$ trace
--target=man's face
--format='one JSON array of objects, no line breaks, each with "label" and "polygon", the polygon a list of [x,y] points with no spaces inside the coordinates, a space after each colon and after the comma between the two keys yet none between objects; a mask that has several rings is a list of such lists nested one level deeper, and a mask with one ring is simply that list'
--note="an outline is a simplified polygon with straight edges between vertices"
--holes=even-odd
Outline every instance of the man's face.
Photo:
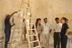
[{"label": "man's face", "polygon": [[68,20],[66,20],[66,23],[68,23]]},{"label": "man's face", "polygon": [[55,20],[57,22],[55,23],[59,23],[59,19]]},{"label": "man's face", "polygon": [[10,17],[7,13],[6,17],[9,18]]},{"label": "man's face", "polygon": [[41,24],[41,20],[39,20],[38,23]]},{"label": "man's face", "polygon": [[61,19],[61,23],[64,24],[65,23],[64,19]]},{"label": "man's face", "polygon": [[43,21],[45,22],[43,23],[47,23],[47,19]]}]

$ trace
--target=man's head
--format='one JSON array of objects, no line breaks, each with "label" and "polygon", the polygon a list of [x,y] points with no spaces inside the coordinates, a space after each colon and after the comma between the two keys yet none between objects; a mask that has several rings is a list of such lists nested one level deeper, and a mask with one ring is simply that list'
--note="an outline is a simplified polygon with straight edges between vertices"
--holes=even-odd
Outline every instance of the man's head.
[{"label": "man's head", "polygon": [[47,23],[47,18],[44,18],[44,23]]},{"label": "man's head", "polygon": [[7,13],[6,18],[9,18],[11,16],[8,14]]},{"label": "man's head", "polygon": [[41,19],[39,18],[36,19],[36,24],[40,24],[41,23]]},{"label": "man's head", "polygon": [[66,23],[68,23],[68,19],[66,19]]},{"label": "man's head", "polygon": [[63,17],[62,16],[61,22],[62,24],[66,23],[67,18]]},{"label": "man's head", "polygon": [[59,23],[59,18],[57,18],[59,17],[55,18],[56,23]]}]

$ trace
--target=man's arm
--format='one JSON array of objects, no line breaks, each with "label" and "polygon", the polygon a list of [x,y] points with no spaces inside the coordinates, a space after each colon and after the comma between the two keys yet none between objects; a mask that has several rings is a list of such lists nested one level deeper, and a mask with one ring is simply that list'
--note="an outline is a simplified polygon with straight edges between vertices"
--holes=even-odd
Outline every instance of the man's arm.
[{"label": "man's arm", "polygon": [[68,28],[65,35],[68,36],[69,32],[69,30]]},{"label": "man's arm", "polygon": [[10,15],[10,18],[16,13],[18,12],[16,11],[14,12]]},{"label": "man's arm", "polygon": [[10,26],[12,27],[16,25],[14,24],[12,25]]},{"label": "man's arm", "polygon": [[51,30],[51,25],[49,25],[49,30],[50,28],[49,33],[51,33],[52,29]]}]

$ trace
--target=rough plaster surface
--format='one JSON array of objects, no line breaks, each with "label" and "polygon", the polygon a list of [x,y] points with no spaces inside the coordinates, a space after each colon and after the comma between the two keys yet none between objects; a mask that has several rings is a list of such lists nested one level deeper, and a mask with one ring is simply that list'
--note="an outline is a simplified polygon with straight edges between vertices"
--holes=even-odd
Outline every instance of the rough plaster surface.
[{"label": "rough plaster surface", "polygon": [[[69,19],[69,26],[70,26],[70,30],[72,31],[72,0],[30,0],[31,3],[30,3],[31,4],[31,12],[32,12],[32,15],[34,19],[33,21],[35,22],[35,19],[38,18],[38,17],[42,19],[46,17],[48,18],[48,21],[51,25],[52,29],[55,23],[54,18],[57,17],[61,18],[61,17],[67,17]],[[11,14],[14,11],[20,10],[21,0],[0,0],[0,39],[1,37],[4,37],[4,19],[5,19],[5,16],[6,14]],[[26,4],[28,0],[24,0],[22,1],[23,3],[22,3],[22,10],[24,10],[27,5]],[[18,18],[16,17],[17,15],[14,15],[15,17],[14,17],[15,18],[15,23],[16,23],[17,28],[20,25],[18,24],[19,22],[18,22]],[[0,43],[0,45],[1,45],[0,48],[1,48],[1,47],[3,43]],[[43,21],[43,20],[42,20]],[[43,23],[43,22],[42,22]],[[12,29],[13,30],[13,29]]]}]

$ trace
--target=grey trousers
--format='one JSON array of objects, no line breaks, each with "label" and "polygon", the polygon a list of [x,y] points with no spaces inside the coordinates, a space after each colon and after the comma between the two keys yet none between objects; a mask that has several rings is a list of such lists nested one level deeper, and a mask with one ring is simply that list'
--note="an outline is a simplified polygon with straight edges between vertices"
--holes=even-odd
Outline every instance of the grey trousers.
[{"label": "grey trousers", "polygon": [[41,41],[42,43],[42,47],[49,48],[49,33],[47,34],[42,34]]}]

